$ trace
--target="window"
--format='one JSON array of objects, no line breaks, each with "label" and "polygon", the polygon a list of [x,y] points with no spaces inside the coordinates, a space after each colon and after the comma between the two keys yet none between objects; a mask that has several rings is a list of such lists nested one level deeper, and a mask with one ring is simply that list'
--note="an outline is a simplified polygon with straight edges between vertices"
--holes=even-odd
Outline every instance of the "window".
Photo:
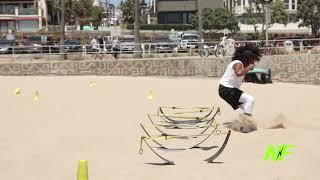
[{"label": "window", "polygon": [[289,10],[287,9],[289,9],[289,4],[284,4],[285,9]]},{"label": "window", "polygon": [[0,32],[7,32],[8,28],[7,27],[7,22],[5,21],[0,21]]},{"label": "window", "polygon": [[290,9],[289,5],[289,3],[290,5],[289,0],[284,0],[284,5],[285,9],[288,9],[286,10]]},{"label": "window", "polygon": [[160,1],[196,1],[194,0],[157,0]]},{"label": "window", "polygon": [[292,0],[292,10],[296,10],[296,0]]},{"label": "window", "polygon": [[135,42],[135,38],[124,38],[123,37],[122,42]]},{"label": "window", "polygon": [[39,22],[36,20],[22,20],[20,21],[19,22],[19,29],[24,31],[28,31],[37,30],[39,29]]},{"label": "window", "polygon": [[167,16],[167,21],[170,25],[171,22],[173,24],[181,22],[181,14],[179,13],[168,13]]},{"label": "window", "polygon": [[14,21],[0,21],[0,32],[8,32],[9,29],[13,30],[14,28],[15,30],[15,25]]},{"label": "window", "polygon": [[33,3],[24,3],[23,6],[23,8],[33,8]]},{"label": "window", "polygon": [[237,6],[241,6],[241,0],[237,0]]},{"label": "window", "polygon": [[189,12],[187,12],[187,22],[185,23],[190,24],[192,23],[192,18],[194,14],[195,13]]},{"label": "window", "polygon": [[161,24],[191,24],[192,20],[192,15],[195,13],[191,12],[161,12],[159,13],[158,14],[158,23]]}]

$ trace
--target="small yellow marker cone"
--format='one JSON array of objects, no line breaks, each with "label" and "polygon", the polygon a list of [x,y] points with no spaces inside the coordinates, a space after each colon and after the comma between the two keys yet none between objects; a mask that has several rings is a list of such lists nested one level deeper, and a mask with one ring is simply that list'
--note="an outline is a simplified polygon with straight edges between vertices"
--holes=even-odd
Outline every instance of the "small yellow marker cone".
[{"label": "small yellow marker cone", "polygon": [[38,101],[39,99],[39,93],[37,89],[33,95],[33,99],[34,101]]},{"label": "small yellow marker cone", "polygon": [[20,95],[22,91],[20,88],[16,88],[14,92],[15,95]]},{"label": "small yellow marker cone", "polygon": [[90,86],[91,87],[95,87],[96,85],[96,81],[90,81],[89,87]]},{"label": "small yellow marker cone", "polygon": [[88,180],[88,161],[86,160],[79,160],[78,166],[77,179],[78,180]]},{"label": "small yellow marker cone", "polygon": [[147,98],[150,100],[154,99],[153,98],[153,91],[151,90],[149,90]]}]

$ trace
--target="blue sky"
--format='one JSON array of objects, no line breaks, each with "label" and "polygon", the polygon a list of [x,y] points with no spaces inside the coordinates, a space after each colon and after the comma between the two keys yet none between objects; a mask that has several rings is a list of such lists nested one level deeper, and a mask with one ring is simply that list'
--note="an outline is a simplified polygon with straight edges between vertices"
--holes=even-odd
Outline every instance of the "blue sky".
[{"label": "blue sky", "polygon": [[119,4],[121,0],[110,0],[112,4],[116,5],[120,5]]}]

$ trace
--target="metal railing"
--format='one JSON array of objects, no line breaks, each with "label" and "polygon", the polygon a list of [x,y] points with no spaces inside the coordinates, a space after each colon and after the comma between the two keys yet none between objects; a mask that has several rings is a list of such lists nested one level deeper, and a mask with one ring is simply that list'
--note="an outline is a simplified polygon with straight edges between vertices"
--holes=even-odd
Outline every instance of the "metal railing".
[{"label": "metal railing", "polygon": [[[257,45],[262,51],[266,55],[271,55],[284,54],[283,51],[286,51],[286,53],[305,53],[315,47],[320,46],[320,39],[280,39],[282,40],[269,40],[269,45],[267,46],[263,45],[265,41],[236,41],[234,46],[250,43]],[[138,53],[142,54],[143,57],[152,57],[161,54],[168,54],[167,57],[188,56],[199,56],[199,51],[204,50],[203,48],[199,50],[199,42],[194,42],[190,43],[142,43],[138,45],[142,48]],[[120,54],[118,55],[123,56],[137,53],[134,48],[135,44],[133,43],[131,44],[119,44],[118,49],[112,48],[112,44],[107,44],[99,45],[99,47],[95,48],[91,45],[65,45],[64,48],[65,52],[64,55],[68,56],[77,54],[83,57],[83,59],[92,59],[92,55],[96,54],[109,55]],[[14,55],[19,54],[33,54],[39,56],[44,56],[48,59],[52,59],[52,57],[58,55],[63,55],[60,51],[60,45],[56,44],[46,45],[42,45],[36,44],[25,46],[5,46],[0,44],[0,54]],[[203,44],[213,47],[221,43],[219,41],[214,41],[210,42],[204,42]],[[283,43],[288,43],[288,40],[292,42],[289,47]],[[0,55],[0,60],[7,57]]]},{"label": "metal railing", "polygon": [[14,8],[8,9],[10,8],[6,9],[0,9],[0,14],[3,15],[15,15],[15,9]]},{"label": "metal railing", "polygon": [[38,15],[38,9],[34,8],[20,8],[18,9],[19,15]]}]

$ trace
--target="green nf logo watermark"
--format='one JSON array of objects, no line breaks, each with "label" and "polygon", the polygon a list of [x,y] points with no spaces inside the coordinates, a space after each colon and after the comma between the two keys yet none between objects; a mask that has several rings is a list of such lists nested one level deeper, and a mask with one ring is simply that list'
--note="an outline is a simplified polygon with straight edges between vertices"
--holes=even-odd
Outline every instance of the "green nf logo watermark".
[{"label": "green nf logo watermark", "polygon": [[270,158],[275,161],[280,161],[284,159],[284,157],[293,153],[290,150],[296,146],[292,145],[280,144],[278,145],[269,145],[266,151],[264,158],[264,160],[269,160]]}]

